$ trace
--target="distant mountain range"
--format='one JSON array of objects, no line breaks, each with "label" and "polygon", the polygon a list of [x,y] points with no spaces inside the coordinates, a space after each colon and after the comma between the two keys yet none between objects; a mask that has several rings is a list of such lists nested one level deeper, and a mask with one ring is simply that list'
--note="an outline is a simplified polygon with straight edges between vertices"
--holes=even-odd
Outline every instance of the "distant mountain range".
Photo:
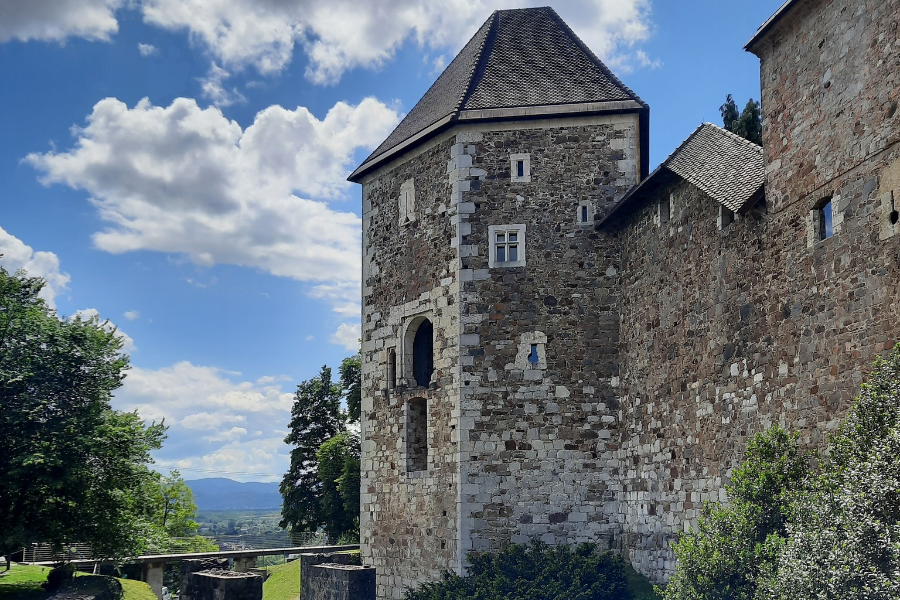
[{"label": "distant mountain range", "polygon": [[225,478],[208,478],[203,479],[184,481],[195,495],[195,501],[199,511],[252,510],[265,510],[272,509],[281,510],[282,500],[278,483],[261,483],[255,482],[243,483]]}]

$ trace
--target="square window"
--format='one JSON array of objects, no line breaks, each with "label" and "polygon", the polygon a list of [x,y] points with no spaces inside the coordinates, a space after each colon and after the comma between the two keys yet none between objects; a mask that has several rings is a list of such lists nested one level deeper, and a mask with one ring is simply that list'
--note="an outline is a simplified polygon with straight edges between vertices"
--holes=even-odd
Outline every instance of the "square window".
[{"label": "square window", "polygon": [[523,223],[516,225],[489,226],[489,238],[491,242],[489,257],[489,268],[525,266],[525,239],[526,227]]}]

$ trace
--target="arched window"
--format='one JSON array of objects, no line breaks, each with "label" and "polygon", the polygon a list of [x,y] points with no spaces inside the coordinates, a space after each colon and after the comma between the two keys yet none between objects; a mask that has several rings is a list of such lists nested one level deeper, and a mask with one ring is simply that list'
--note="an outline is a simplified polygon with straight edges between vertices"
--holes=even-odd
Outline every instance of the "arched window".
[{"label": "arched window", "polygon": [[412,374],[416,384],[422,387],[427,387],[430,385],[432,374],[434,370],[433,349],[433,325],[427,318],[423,318],[416,329],[412,349]]}]

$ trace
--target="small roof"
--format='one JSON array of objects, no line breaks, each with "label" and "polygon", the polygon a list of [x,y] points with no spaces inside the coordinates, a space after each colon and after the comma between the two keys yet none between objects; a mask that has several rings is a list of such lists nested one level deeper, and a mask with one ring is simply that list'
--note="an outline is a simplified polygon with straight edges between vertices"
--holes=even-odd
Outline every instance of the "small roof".
[{"label": "small roof", "polygon": [[765,166],[761,147],[731,132],[710,123],[703,123],[647,178],[629,191],[601,222],[606,221],[624,206],[653,192],[675,175],[702,190],[718,202],[736,213],[750,207],[759,198],[765,182]]},{"label": "small roof", "polygon": [[786,0],[778,10],[766,21],[762,24],[752,38],[744,45],[744,50],[752,52],[754,47],[771,29],[779,21],[793,8],[800,3],[801,0]]},{"label": "small roof", "polygon": [[551,7],[496,11],[491,15],[397,127],[348,179],[353,181],[399,152],[432,135],[453,122],[591,112],[625,111],[632,112],[648,110],[648,106],[618,79],[577,36]]}]

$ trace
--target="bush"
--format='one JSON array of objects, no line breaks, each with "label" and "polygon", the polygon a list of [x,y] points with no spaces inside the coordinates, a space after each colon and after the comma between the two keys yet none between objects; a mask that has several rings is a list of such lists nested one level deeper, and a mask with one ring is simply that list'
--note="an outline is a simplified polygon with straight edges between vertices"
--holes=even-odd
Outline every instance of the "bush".
[{"label": "bush", "polygon": [[631,596],[627,585],[625,563],[619,555],[611,552],[599,552],[594,544],[582,544],[573,548],[565,546],[549,547],[541,543],[534,543],[528,546],[513,545],[498,553],[473,554],[469,556],[470,568],[466,578],[446,572],[440,582],[427,584],[416,590],[407,592],[407,600],[629,600]]},{"label": "bush", "polygon": [[68,587],[74,581],[75,575],[75,567],[70,562],[53,568],[48,574],[47,581],[41,585],[47,592],[54,593],[61,589]]}]

